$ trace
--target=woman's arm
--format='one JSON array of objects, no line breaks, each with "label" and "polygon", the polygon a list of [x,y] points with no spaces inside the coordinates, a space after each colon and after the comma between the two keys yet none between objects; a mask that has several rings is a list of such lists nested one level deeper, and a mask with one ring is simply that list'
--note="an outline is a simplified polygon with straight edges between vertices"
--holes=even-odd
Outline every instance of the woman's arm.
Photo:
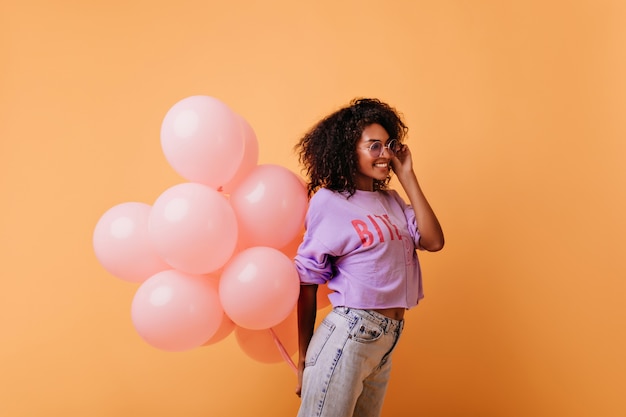
[{"label": "woman's arm", "polygon": [[297,308],[298,316],[299,361],[298,362],[298,384],[296,390],[296,395],[301,396],[302,380],[302,375],[304,370],[306,354],[309,344],[313,334],[315,324],[317,309],[317,293],[318,285],[301,285]]},{"label": "woman's arm", "polygon": [[444,237],[442,229],[438,220],[435,214],[422,191],[412,166],[412,158],[410,150],[406,144],[403,144],[402,149],[391,159],[392,167],[408,197],[415,213],[417,225],[420,235],[419,246],[428,251],[438,251],[442,249],[444,245]]}]

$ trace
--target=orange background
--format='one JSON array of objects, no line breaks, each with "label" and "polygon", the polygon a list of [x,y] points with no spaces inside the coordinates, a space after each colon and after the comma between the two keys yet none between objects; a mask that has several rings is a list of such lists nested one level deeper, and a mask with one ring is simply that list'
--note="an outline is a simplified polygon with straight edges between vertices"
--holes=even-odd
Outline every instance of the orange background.
[{"label": "orange background", "polygon": [[626,416],[625,263],[626,157],[626,5],[620,1],[440,1],[229,1],[6,1],[0,3],[0,275],[0,416],[288,416],[296,413],[295,378],[287,364],[262,365],[244,355],[232,336],[218,344],[182,353],[164,353],[145,344],[133,330],[129,312],[136,286],[109,275],[97,262],[90,242],[95,223],[108,208],[125,201],[153,202],[167,187],[182,182],[161,154],[159,128],[166,111],[181,98],[201,93],[219,98],[248,120],[259,136],[260,163],[276,163],[300,173],[291,147],[315,120],[357,96],[376,96],[396,106],[406,117],[419,178],[446,231],[447,246],[442,253],[422,255],[427,295],[420,307],[408,312],[406,332],[398,349],[384,416],[470,417],[565,416]]}]

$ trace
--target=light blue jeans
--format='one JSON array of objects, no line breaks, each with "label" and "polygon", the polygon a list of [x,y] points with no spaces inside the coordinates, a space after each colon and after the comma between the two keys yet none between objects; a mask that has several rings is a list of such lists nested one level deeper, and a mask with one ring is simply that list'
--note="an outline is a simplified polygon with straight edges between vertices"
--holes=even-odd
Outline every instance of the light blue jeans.
[{"label": "light blue jeans", "polygon": [[376,417],[380,415],[391,369],[391,355],[397,343],[403,328],[404,321],[393,320],[373,311],[336,307],[324,319],[316,330],[308,347],[303,378],[300,407],[298,417]]}]

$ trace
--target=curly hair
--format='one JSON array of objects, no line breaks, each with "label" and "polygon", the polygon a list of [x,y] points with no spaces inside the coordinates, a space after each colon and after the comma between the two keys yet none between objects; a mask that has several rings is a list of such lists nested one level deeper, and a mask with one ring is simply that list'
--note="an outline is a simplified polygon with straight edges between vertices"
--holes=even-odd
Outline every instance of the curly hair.
[{"label": "curly hair", "polygon": [[[360,139],[363,131],[368,126],[376,123],[381,125],[391,138],[395,138],[401,143],[408,131],[408,127],[404,123],[399,113],[392,107],[377,99],[367,98],[353,99],[348,106],[344,107],[325,117],[310,129],[299,141],[295,147],[299,160],[309,180],[307,186],[309,197],[322,187],[335,191],[347,192],[350,197],[355,193],[356,189],[357,158],[356,145]],[[383,181],[374,180],[374,190],[386,190],[391,177],[389,176]]]}]

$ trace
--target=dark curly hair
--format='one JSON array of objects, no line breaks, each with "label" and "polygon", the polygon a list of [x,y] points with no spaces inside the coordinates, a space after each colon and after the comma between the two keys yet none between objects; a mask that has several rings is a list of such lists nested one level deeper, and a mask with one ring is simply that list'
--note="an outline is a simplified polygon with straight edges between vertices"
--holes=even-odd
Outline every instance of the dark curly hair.
[{"label": "dark curly hair", "polygon": [[[356,145],[366,127],[375,123],[379,124],[384,128],[391,138],[395,138],[401,143],[409,130],[396,110],[387,104],[377,99],[365,98],[353,99],[348,106],[344,107],[327,116],[311,128],[299,141],[295,147],[299,160],[309,180],[307,185],[309,197],[321,187],[336,191],[347,192],[350,197],[355,193],[356,187],[355,179],[357,171],[357,160]],[[374,190],[386,190],[391,177],[389,176],[383,181],[374,180]]]}]

